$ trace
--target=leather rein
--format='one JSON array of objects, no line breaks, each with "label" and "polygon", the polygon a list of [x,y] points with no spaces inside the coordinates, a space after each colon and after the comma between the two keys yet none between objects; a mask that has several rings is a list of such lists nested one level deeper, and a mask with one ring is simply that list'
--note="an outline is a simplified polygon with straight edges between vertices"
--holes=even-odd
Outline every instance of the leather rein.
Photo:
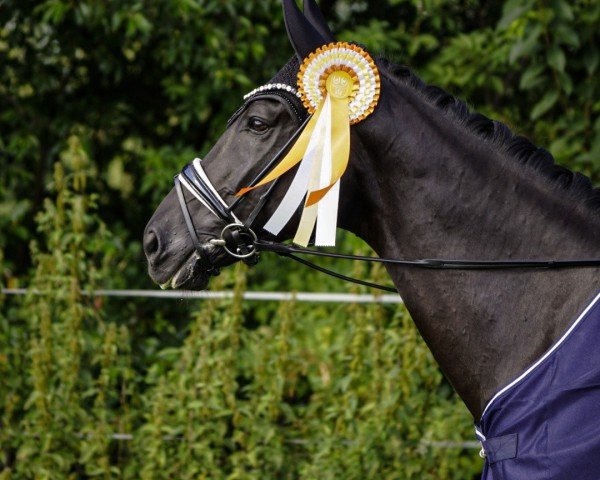
[{"label": "leather rein", "polygon": [[[273,181],[260,196],[258,202],[244,222],[240,221],[233,211],[246,197],[238,197],[230,206],[224,201],[202,168],[200,159],[196,159],[191,163],[185,166],[179,175],[175,176],[174,181],[180,205],[189,234],[193,242],[197,259],[210,275],[218,275],[220,270],[209,259],[207,249],[209,245],[223,248],[229,255],[250,265],[257,264],[261,251],[272,252],[291,259],[318,271],[342,280],[386,291],[397,293],[395,288],[350,277],[328,269],[298,256],[303,255],[379,263],[414,268],[446,270],[496,270],[519,269],[549,269],[595,267],[600,267],[600,259],[550,260],[459,260],[427,259],[407,260],[343,254],[298,247],[288,244],[260,240],[251,228],[260,212],[264,207],[278,180]],[[184,186],[187,190],[225,224],[220,237],[203,245],[198,238],[183,191]],[[309,115],[286,143],[254,178],[250,184],[254,184],[264,177],[289,149],[309,121]]]}]

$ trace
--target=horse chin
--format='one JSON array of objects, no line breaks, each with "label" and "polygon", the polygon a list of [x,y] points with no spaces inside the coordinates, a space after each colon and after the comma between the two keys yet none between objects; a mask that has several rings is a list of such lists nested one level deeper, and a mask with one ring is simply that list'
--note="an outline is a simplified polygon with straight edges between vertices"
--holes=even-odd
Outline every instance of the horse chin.
[{"label": "horse chin", "polygon": [[194,258],[192,261],[185,264],[174,277],[171,282],[171,288],[175,289],[196,290],[198,291],[207,289],[211,275],[206,271],[199,268],[198,267],[199,262]]},{"label": "horse chin", "polygon": [[196,253],[192,253],[170,280],[160,287],[164,289],[171,288],[171,289],[190,290],[198,291],[207,289],[211,277],[219,274],[219,268],[215,268],[214,266],[222,264],[227,257],[220,249],[216,249],[212,244],[207,244],[203,246],[208,256],[208,262],[214,267],[207,268],[205,263],[200,260]]},{"label": "horse chin", "polygon": [[195,253],[188,258],[168,281],[160,285],[162,289],[168,289],[205,290],[208,285],[211,274],[209,272],[202,268],[201,263],[198,259]]}]

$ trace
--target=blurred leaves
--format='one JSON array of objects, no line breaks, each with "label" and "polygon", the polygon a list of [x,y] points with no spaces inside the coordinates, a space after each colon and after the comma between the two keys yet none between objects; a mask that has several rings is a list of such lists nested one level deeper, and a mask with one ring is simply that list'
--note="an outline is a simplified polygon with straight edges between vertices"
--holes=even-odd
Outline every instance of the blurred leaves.
[{"label": "blurred leaves", "polygon": [[[7,210],[18,203],[23,224],[1,229],[0,244],[7,249],[11,272],[29,267],[24,235],[33,231],[33,215],[40,210],[52,167],[75,125],[88,130],[87,141],[99,174],[93,180],[100,195],[104,220],[128,243],[139,242],[145,221],[171,183],[172,175],[194,156],[205,153],[224,129],[226,119],[237,108],[244,92],[267,80],[293,53],[285,34],[279,1],[253,2],[206,0],[122,0],[114,2],[51,0],[6,0],[0,10],[0,53],[4,58],[0,78],[0,188]],[[520,132],[552,150],[558,161],[598,179],[598,159],[590,153],[598,141],[594,125],[598,118],[598,52],[600,8],[595,2],[565,0],[484,2],[397,0],[391,2],[326,0],[320,3],[338,38],[358,41],[402,63],[409,64],[429,82],[437,84],[471,103],[477,110],[519,127]],[[582,125],[577,135],[571,135],[572,124]],[[127,201],[135,191],[138,202]],[[133,275],[136,285],[143,276]]]},{"label": "blurred leaves", "polygon": [[[166,0],[68,1],[5,0],[0,6],[0,252],[2,283],[30,285],[56,296],[29,296],[24,302],[0,297],[0,429],[2,478],[387,478],[472,478],[482,465],[474,451],[432,449],[427,442],[471,438],[470,417],[445,381],[404,310],[378,306],[241,304],[239,298],[222,302],[167,302],[79,297],[78,288],[151,288],[140,243],[145,222],[172,185],[172,176],[194,157],[204,154],[216,140],[246,91],[270,78],[292,55],[277,1]],[[324,0],[320,3],[338,38],[363,42],[373,53],[382,52],[396,62],[408,64],[428,82],[438,85],[550,149],[559,162],[600,180],[600,104],[598,94],[600,3],[583,0],[515,0],[477,2],[454,0]],[[301,290],[342,290],[348,286],[266,256],[254,270],[228,270],[218,278],[214,288]],[[327,261],[323,264],[367,279],[386,280],[382,270]],[[367,254],[362,241],[340,232],[340,250]],[[131,441],[110,440],[112,433],[133,433]]]}]

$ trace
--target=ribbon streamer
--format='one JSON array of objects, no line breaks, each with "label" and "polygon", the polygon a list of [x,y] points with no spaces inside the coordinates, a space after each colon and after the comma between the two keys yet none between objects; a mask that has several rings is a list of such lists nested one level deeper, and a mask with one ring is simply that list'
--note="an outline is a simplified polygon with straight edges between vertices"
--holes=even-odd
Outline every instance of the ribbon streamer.
[{"label": "ribbon streamer", "polygon": [[[312,166],[315,161],[321,162],[323,147],[323,143],[322,138],[319,132],[323,131],[325,126],[326,116],[321,114],[323,110],[328,104],[327,99],[315,114],[315,126],[310,137],[306,148],[306,152],[302,152],[300,165],[284,197],[279,205],[264,227],[266,230],[275,235],[279,233],[288,222],[299,206],[306,194],[309,184],[312,171]],[[292,147],[293,151],[300,140]],[[280,163],[285,162],[289,155]]]},{"label": "ribbon streamer", "polygon": [[328,92],[324,99],[292,148],[280,163],[276,165],[268,175],[255,185],[241,189],[237,194],[239,196],[268,183],[285,173],[299,163],[298,169],[283,199],[263,228],[277,236],[295,213],[304,198],[305,202],[298,228],[293,241],[298,245],[307,246],[317,223],[317,230],[315,244],[319,246],[335,246],[335,239],[339,194],[339,181],[348,164],[350,143],[349,112],[349,97],[338,98]]},{"label": "ribbon streamer", "polygon": [[[330,141],[331,143],[331,99],[327,94],[319,121],[323,129],[319,134],[313,133],[313,137],[316,137],[320,149],[317,153],[317,157],[313,163],[308,187],[308,191],[319,189],[323,176],[330,170],[331,154]],[[293,240],[296,245],[307,246],[316,223],[319,210],[316,205],[309,206],[305,203],[297,231]]]},{"label": "ribbon streamer", "polygon": [[349,158],[350,144],[350,127],[348,119],[348,109],[349,99],[331,97],[332,104],[330,124],[331,128],[332,172],[330,181],[323,185],[320,190],[310,192],[307,202],[309,206],[319,202],[327,192],[341,177],[346,170]]}]

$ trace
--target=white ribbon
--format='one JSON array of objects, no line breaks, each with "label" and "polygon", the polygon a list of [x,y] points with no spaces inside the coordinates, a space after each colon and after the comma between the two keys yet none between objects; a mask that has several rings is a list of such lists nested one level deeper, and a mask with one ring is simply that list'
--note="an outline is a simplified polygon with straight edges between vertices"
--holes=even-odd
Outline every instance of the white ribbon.
[{"label": "white ribbon", "polygon": [[[316,246],[334,246],[336,237],[337,221],[339,194],[339,179],[326,195],[316,205],[318,209],[315,242]],[[325,138],[319,188],[325,188],[330,184],[332,173],[331,126],[331,107],[327,113]]]},{"label": "white ribbon", "polygon": [[[318,119],[308,144],[307,149],[287,192],[279,205],[264,227],[269,232],[276,236],[283,229],[297,209],[306,195],[311,177],[313,162],[317,159],[322,159],[322,143],[320,138],[320,132],[323,132],[326,127],[326,117],[332,117],[328,115],[321,114]],[[330,112],[330,104],[328,96],[322,110],[328,109]]]}]

